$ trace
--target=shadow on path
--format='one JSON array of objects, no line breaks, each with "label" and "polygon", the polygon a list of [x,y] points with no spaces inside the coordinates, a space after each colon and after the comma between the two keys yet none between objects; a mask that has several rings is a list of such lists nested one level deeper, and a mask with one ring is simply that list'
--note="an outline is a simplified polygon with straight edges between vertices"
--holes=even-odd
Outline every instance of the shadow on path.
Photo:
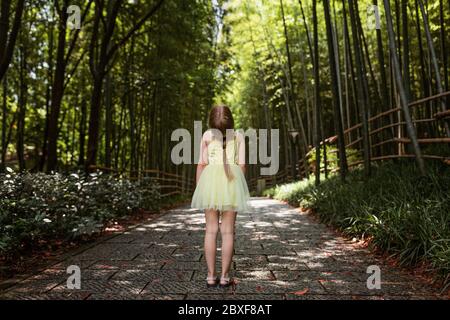
[{"label": "shadow on path", "polygon": [[[236,241],[232,275],[237,281],[237,286],[229,289],[207,289],[205,285],[206,268],[202,251],[204,220],[203,212],[185,207],[175,209],[155,220],[140,225],[106,240],[98,242],[83,252],[78,252],[17,284],[3,293],[1,299],[222,299],[311,299],[315,300],[338,299],[435,299],[438,291],[412,276],[390,266],[363,249],[356,248],[353,244],[299,211],[277,201],[263,198],[251,198],[252,212],[239,214],[236,227]],[[65,270],[70,264],[81,267],[81,290],[69,290],[66,285],[68,275]],[[367,290],[367,266],[376,265],[381,268],[381,290]]]}]

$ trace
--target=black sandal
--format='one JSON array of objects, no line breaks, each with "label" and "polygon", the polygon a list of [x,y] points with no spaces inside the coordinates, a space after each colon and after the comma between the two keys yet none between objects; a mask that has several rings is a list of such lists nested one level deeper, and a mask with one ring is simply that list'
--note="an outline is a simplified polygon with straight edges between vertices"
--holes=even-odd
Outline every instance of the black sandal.
[{"label": "black sandal", "polygon": [[[222,276],[219,282],[219,287],[222,288],[226,288],[230,287],[233,283],[232,279],[228,277],[229,278],[223,277]],[[222,283],[223,280],[226,283]]]},{"label": "black sandal", "polygon": [[[219,282],[219,278],[217,277],[207,277],[206,282],[207,289],[208,288],[213,288],[217,287],[217,286]],[[214,284],[213,284],[209,282],[214,281]]]}]

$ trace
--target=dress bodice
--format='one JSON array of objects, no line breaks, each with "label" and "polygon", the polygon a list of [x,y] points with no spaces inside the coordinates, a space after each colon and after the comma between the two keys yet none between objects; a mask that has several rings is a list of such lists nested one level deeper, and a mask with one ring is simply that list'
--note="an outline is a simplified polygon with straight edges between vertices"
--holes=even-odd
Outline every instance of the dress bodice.
[{"label": "dress bodice", "polygon": [[[221,141],[212,139],[208,145],[208,164],[223,164],[223,145]],[[236,154],[237,156],[236,147],[237,143],[235,138],[232,140],[227,142],[226,151],[227,160],[229,164],[237,164]]]}]

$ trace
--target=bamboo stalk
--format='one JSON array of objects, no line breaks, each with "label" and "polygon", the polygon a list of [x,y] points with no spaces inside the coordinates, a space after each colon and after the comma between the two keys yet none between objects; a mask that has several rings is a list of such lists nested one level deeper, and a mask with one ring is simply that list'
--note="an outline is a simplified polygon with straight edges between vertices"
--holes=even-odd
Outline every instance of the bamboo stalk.
[{"label": "bamboo stalk", "polygon": [[159,197],[164,198],[172,195],[179,194],[180,194],[180,191],[173,191],[175,192],[171,192],[166,194],[163,194]]},{"label": "bamboo stalk", "polygon": [[450,91],[446,91],[448,92],[445,92],[434,95],[424,98],[414,101],[410,103],[409,104],[410,107],[425,103],[430,101],[442,98],[448,96],[450,96]]},{"label": "bamboo stalk", "polygon": [[[418,142],[421,144],[425,144],[444,143],[450,143],[450,138],[430,138],[426,139],[418,139]],[[405,138],[395,138],[394,141],[400,143],[411,143],[411,139]]]},{"label": "bamboo stalk", "polygon": [[450,110],[448,110],[444,112],[439,112],[434,114],[433,117],[436,119],[445,119],[450,117]]}]

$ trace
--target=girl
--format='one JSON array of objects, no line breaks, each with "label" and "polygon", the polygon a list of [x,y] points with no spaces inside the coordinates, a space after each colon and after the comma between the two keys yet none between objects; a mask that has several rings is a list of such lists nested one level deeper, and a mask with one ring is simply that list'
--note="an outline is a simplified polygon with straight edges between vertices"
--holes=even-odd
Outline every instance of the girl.
[{"label": "girl", "polygon": [[[191,208],[205,209],[206,227],[204,246],[208,271],[207,282],[207,287],[228,287],[231,283],[229,275],[229,271],[232,260],[234,247],[234,230],[236,213],[248,210],[247,204],[249,193],[245,177],[245,140],[243,135],[234,132],[234,121],[230,109],[226,106],[216,106],[211,110],[209,118],[209,128],[202,137],[199,162],[197,168],[197,186],[192,199]],[[219,211],[221,215],[220,231],[222,242],[222,267],[220,280],[216,276],[215,264],[216,260],[216,242],[219,229]]]}]

